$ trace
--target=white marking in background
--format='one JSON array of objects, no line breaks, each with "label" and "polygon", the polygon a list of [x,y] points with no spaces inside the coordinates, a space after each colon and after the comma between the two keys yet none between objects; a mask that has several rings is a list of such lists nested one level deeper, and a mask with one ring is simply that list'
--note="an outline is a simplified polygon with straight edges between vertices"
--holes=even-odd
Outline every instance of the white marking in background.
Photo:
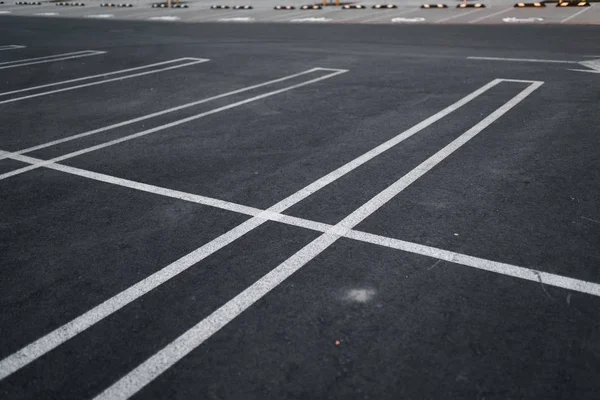
[{"label": "white marking in background", "polygon": [[82,51],[55,55],[21,60],[17,60],[6,62],[0,63],[0,69],[5,69],[37,64],[44,63],[60,61],[70,59],[92,56],[104,54],[107,52],[105,51],[86,50]]},{"label": "white marking in background", "polygon": [[391,20],[391,22],[400,23],[409,23],[422,22],[426,21],[426,19],[421,17],[407,18],[400,17],[396,17]]},{"label": "white marking in background", "polygon": [[469,23],[475,23],[501,14],[505,13],[514,9],[515,8],[511,7],[510,8],[493,13],[479,18],[473,20],[468,22]]},{"label": "white marking in background", "polygon": [[365,303],[369,302],[373,298],[375,294],[375,290],[371,289],[352,289],[347,291],[345,298],[345,300],[350,301],[361,303]]},{"label": "white marking in background", "polygon": [[306,18],[302,18],[289,20],[292,22],[327,22],[332,21],[332,19],[323,17],[310,17]]},{"label": "white marking in background", "polygon": [[86,15],[85,18],[106,19],[115,17],[114,16],[113,14],[94,14],[92,15]]},{"label": "white marking in background", "polygon": [[397,9],[383,9],[380,14],[376,17],[363,20],[361,21],[364,22],[369,22],[376,21],[382,19],[387,20],[391,16],[407,15],[413,13],[420,11],[420,9],[415,9],[399,13],[398,14]]},{"label": "white marking in background", "polygon": [[41,16],[57,16],[60,14],[56,12],[44,12],[42,13],[35,13],[32,15]]},{"label": "white marking in background", "polygon": [[[287,87],[256,96],[208,111],[152,128],[103,143],[73,152],[33,165],[8,172],[0,175],[0,180],[24,173],[37,168],[42,167],[50,163],[58,162],[117,144],[144,136],[170,128],[233,108],[294,89],[308,85],[347,72],[347,70],[338,70],[322,68],[314,70],[326,70],[337,71],[327,75]],[[23,153],[21,152],[10,153],[3,155],[0,158],[9,158],[12,154]]]},{"label": "white marking in background", "polygon": [[2,45],[4,46],[0,46],[0,51],[12,50],[17,49],[21,49],[26,47],[27,46],[17,45]]},{"label": "white marking in background", "polygon": [[475,9],[468,12],[460,12],[456,13],[459,15],[450,16],[450,17],[443,18],[435,22],[435,23],[439,23],[447,21],[461,17],[477,12],[484,10],[485,10],[485,8],[481,8],[479,9]]},{"label": "white marking in background", "polygon": [[[261,225],[275,213],[280,213],[357,168],[460,108],[505,80],[495,79],[449,106],[389,140],[347,163],[282,200],[268,209],[156,272],[83,314],[26,346],[0,362],[0,381],[6,377],[107,317],[118,310],[181,273],[197,263]],[[13,153],[5,152],[4,157],[18,157]],[[55,164],[49,162],[45,167],[52,168]],[[41,165],[41,162],[34,161],[34,165]]]},{"label": "white marking in background", "polygon": [[227,22],[250,22],[255,20],[254,18],[250,17],[232,17],[230,18],[224,18],[218,19],[218,21]]},{"label": "white marking in background", "polygon": [[[382,246],[430,257],[496,273],[532,281],[539,282],[541,277],[543,284],[549,285],[592,295],[600,297],[600,284],[579,280],[522,267],[469,256],[432,247],[355,230],[350,230],[343,236],[350,239]],[[333,225],[323,223],[263,210],[235,203],[146,184],[59,164],[49,164],[47,168],[97,181],[176,199],[186,201],[252,216],[257,216],[272,221],[324,233],[332,229]],[[38,163],[40,159],[27,156],[18,155],[10,158],[27,163]],[[600,223],[590,218],[581,217],[592,222]],[[530,83],[532,81],[516,81]]]},{"label": "white marking in background", "polygon": [[506,17],[508,18],[503,18],[502,21],[506,23],[520,23],[537,22],[541,22],[545,19],[537,17],[524,18],[518,19],[520,18],[510,17]]},{"label": "white marking in background", "polygon": [[137,367],[93,399],[96,400],[109,400],[128,399],[196,348],[298,270],[329,247],[350,230],[384,205],[390,200],[465,144],[483,130],[518,104],[544,83],[536,81],[470,129],[360,207],[322,235],[307,245],[257,281]]},{"label": "white marking in background", "polygon": [[215,100],[252,90],[298,77],[318,71],[331,71],[331,69],[323,68],[312,68],[312,69],[280,78],[225,93],[200,100],[178,106],[121,122],[86,132],[59,139],[10,153],[4,153],[0,152],[0,160],[7,158],[12,155],[22,154],[38,150],[85,137],[142,121],[159,116],[178,111]]},{"label": "white marking in background", "polygon": [[155,73],[162,72],[175,69],[202,63],[209,61],[208,59],[190,58],[182,58],[128,69],[85,77],[33,87],[8,92],[0,93],[0,97],[21,92],[31,91],[42,88],[60,85],[114,75],[117,74],[140,70],[187,60],[192,60],[191,62],[149,71],[142,72],[94,82],[54,90],[0,101],[0,104],[4,104],[47,95],[63,92],[91,86],[99,85],[111,82],[129,79]]},{"label": "white marking in background", "polygon": [[586,11],[587,11],[593,7],[591,6],[589,7],[585,7],[584,9],[580,10],[572,15],[560,21],[560,23],[564,23],[576,17]]},{"label": "white marking in background", "polygon": [[543,63],[551,63],[574,64],[578,64],[581,62],[575,61],[556,60],[536,59],[531,59],[513,58],[491,57],[483,57],[471,56],[466,59],[479,60],[499,61],[520,62]]},{"label": "white marking in background", "polygon": [[12,12],[10,11],[1,10],[0,13],[1,14],[9,14]]},{"label": "white marking in background", "polygon": [[180,20],[180,17],[176,16],[156,16],[148,18],[148,20],[153,20],[170,21],[175,21]]}]

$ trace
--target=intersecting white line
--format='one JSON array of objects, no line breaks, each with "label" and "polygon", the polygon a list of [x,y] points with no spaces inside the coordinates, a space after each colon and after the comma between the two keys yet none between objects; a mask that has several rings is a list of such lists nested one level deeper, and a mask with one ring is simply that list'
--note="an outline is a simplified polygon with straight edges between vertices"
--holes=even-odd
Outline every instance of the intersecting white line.
[{"label": "intersecting white line", "polygon": [[280,284],[342,237],[357,225],[422,176],[429,171],[518,104],[544,83],[535,82],[477,124],[353,212],[257,281],[204,319],[177,338],[97,396],[93,400],[116,400],[128,399],[196,348]]},{"label": "intersecting white line", "polygon": [[0,104],[4,104],[38,97],[77,89],[92,86],[99,85],[115,81],[119,81],[129,79],[146,75],[175,69],[202,63],[209,61],[208,59],[190,58],[181,58],[172,60],[126,69],[100,74],[63,81],[1,93],[0,97],[18,93],[26,92],[49,87],[56,86],[115,75],[124,73],[131,72],[184,61],[189,61],[189,62],[168,67],[112,78],[58,89],[9,99],[0,101]]}]

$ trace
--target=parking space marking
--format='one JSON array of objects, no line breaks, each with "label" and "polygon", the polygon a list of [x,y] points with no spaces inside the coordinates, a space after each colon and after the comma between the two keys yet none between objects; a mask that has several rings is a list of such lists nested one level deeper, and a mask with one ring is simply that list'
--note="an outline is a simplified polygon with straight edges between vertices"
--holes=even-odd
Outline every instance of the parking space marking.
[{"label": "parking space marking", "polygon": [[126,69],[105,73],[84,77],[53,83],[32,87],[12,91],[8,92],[0,93],[0,97],[18,93],[26,92],[44,88],[88,80],[110,76],[165,65],[171,64],[183,61],[190,61],[185,63],[149,71],[102,80],[44,92],[0,101],[0,104],[4,104],[32,98],[58,93],[91,86],[99,85],[111,82],[129,79],[155,73],[161,72],[203,63],[210,61],[207,59],[186,57],[177,59],[156,63],[138,67]]},{"label": "parking space marking", "polygon": [[470,21],[467,23],[474,23],[479,22],[486,19],[505,13],[514,9],[514,7],[512,7],[493,13]]},{"label": "parking space marking", "polygon": [[578,11],[572,15],[560,21],[560,23],[564,23],[570,20],[587,11],[593,7],[594,6],[588,6],[590,7],[582,8],[584,9]]},{"label": "parking space marking", "polygon": [[392,20],[397,17],[406,15],[420,11],[420,9],[416,9],[402,12],[399,13],[395,12],[389,12],[393,10],[381,10],[381,14],[374,18],[372,18],[366,19],[362,21],[363,23],[376,21],[380,20],[384,20],[387,22],[390,17],[392,17],[391,21]]},{"label": "parking space marking", "polygon": [[[343,70],[317,67],[298,73],[225,93],[157,112],[79,134],[74,135],[13,152],[8,152],[0,153],[0,160],[16,155],[27,153],[96,134],[159,116],[185,109],[194,106],[259,88],[269,85],[282,82],[318,71],[333,71],[334,73],[318,79],[309,81],[311,83],[337,75],[347,70]],[[228,109],[234,105],[230,105],[217,109],[168,124],[160,126],[119,139],[90,148],[81,150],[79,154],[71,153],[62,157],[69,158],[95,150],[104,147],[162,130],[196,119]],[[25,167],[0,176],[0,180],[23,173],[36,168]],[[245,100],[249,103],[251,99],[258,100],[259,96]],[[58,159],[54,159],[47,162],[58,162]],[[238,102],[237,105],[243,105]],[[294,86],[293,88],[301,86]]]},{"label": "parking space marking", "polygon": [[578,61],[560,60],[538,59],[511,58],[497,57],[486,57],[474,56],[470,56],[466,59],[477,60],[499,61],[518,62],[543,63],[548,63],[571,64],[580,64],[580,62]]},{"label": "parking space marking", "polygon": [[[83,314],[28,345],[0,362],[0,380],[6,377],[97,323],[103,319],[206,258],[261,225],[274,213],[281,213],[323,188],[341,178],[350,172],[457,110],[497,85],[504,81],[520,81],[495,79],[447,107],[387,141],[345,164],[280,201],[268,209],[163,268]],[[56,159],[42,162],[33,161],[36,166],[50,167],[55,164]],[[3,158],[18,158],[18,154],[5,152]]]},{"label": "parking space marking", "polygon": [[0,51],[3,51],[12,50],[25,48],[27,46],[17,45],[2,45],[4,46],[0,46]]},{"label": "parking space marking", "polygon": [[321,253],[365,219],[461,147],[539,88],[544,82],[532,82],[528,87],[467,131],[377,195],[372,198],[348,216],[279,265],[242,292],[226,303],[165,347],[94,398],[94,400],[107,400],[128,399],[155,379],[221,329],[252,305]]},{"label": "parking space marking", "polygon": [[436,23],[440,23],[444,22],[464,16],[468,15],[485,10],[485,9],[481,8],[483,9],[477,9],[466,12],[461,13],[457,13],[458,15],[451,16],[449,17],[443,18],[435,22]]},{"label": "parking space marking", "polygon": [[0,63],[0,69],[5,69],[31,65],[52,62],[60,61],[70,59],[92,56],[104,54],[106,53],[106,51],[87,50],[81,51],[69,53],[65,53],[56,55],[26,59],[20,60],[16,60],[5,62]]}]

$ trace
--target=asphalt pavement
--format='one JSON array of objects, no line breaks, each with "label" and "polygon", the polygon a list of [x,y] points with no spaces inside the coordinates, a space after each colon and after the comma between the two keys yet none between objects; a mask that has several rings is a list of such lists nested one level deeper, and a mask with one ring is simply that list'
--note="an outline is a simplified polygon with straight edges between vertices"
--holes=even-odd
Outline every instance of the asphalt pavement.
[{"label": "asphalt pavement", "polygon": [[592,25],[409,25],[164,23],[81,18],[65,19],[0,15],[0,398],[7,399],[594,399],[600,398],[600,170],[598,116],[600,73],[599,28]]}]

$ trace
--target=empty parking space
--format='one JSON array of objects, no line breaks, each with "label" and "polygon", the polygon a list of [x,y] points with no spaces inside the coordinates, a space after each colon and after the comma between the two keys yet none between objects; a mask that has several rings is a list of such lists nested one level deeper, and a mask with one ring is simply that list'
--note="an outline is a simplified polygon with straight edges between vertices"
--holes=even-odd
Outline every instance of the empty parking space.
[{"label": "empty parking space", "polygon": [[[100,9],[116,17],[60,20],[20,19],[7,24],[4,47],[16,42],[26,47],[0,52],[4,80],[0,81],[0,275],[0,392],[9,399],[310,398],[593,398],[600,388],[593,378],[600,361],[597,320],[600,285],[598,270],[600,228],[596,122],[597,75],[590,27],[510,27],[405,26],[413,22],[466,23],[489,14],[491,19],[514,15],[499,8],[419,10],[324,10],[272,13],[297,24],[168,24],[161,21],[213,22],[252,15],[253,10],[208,10],[200,16],[181,9],[126,9],[127,16],[148,22],[117,21],[117,8]],[[363,22],[395,22],[398,26],[346,26],[358,18]],[[566,37],[580,38],[565,51]]]}]

